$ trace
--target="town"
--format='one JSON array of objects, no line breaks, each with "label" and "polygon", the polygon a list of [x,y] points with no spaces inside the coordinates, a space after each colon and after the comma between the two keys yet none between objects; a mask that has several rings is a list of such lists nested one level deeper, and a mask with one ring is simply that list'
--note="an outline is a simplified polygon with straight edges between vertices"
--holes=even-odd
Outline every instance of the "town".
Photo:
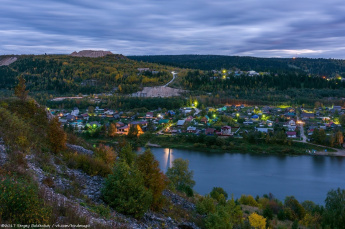
[{"label": "town", "polygon": [[[94,137],[105,136],[109,137],[124,136],[131,136],[138,137],[145,133],[155,134],[157,138],[167,136],[211,136],[221,139],[223,138],[240,139],[246,138],[249,142],[254,143],[259,139],[263,140],[267,143],[273,142],[279,144],[289,144],[293,141],[297,142],[310,143],[331,147],[343,148],[343,142],[342,128],[340,124],[345,111],[341,106],[324,107],[320,106],[313,108],[306,109],[302,107],[276,106],[251,106],[243,104],[218,106],[216,107],[207,107],[201,106],[196,99],[190,106],[177,109],[168,110],[164,108],[160,108],[153,110],[149,110],[145,108],[138,108],[130,110],[114,110],[103,107],[95,106],[90,106],[86,109],[79,109],[76,106],[73,110],[63,109],[50,109],[51,113],[58,116],[60,121],[64,128],[88,137]],[[200,144],[194,144],[194,146],[205,147],[207,145]],[[309,153],[315,153],[316,150],[305,150]],[[221,149],[227,150],[226,146]]]}]

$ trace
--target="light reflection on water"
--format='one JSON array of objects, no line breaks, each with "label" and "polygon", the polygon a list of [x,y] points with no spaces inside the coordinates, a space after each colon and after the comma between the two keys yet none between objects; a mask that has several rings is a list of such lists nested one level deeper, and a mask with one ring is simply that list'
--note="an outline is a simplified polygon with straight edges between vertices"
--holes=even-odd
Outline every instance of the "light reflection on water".
[{"label": "light reflection on water", "polygon": [[[286,196],[294,195],[299,201],[310,200],[323,205],[328,191],[339,187],[345,190],[345,158],[317,156],[290,156],[268,155],[245,154],[235,153],[207,153],[188,150],[170,149],[170,154],[168,148],[152,148],[151,150],[160,164],[161,170],[165,172],[171,166],[174,159],[181,158],[189,160],[189,168],[194,171],[194,179],[196,182],[194,189],[201,194],[206,194],[210,192],[213,187],[223,187],[230,194],[234,194],[234,198],[239,198],[243,194],[249,194],[254,196],[272,193],[279,199],[283,201]],[[143,152],[143,148],[137,152]]]}]

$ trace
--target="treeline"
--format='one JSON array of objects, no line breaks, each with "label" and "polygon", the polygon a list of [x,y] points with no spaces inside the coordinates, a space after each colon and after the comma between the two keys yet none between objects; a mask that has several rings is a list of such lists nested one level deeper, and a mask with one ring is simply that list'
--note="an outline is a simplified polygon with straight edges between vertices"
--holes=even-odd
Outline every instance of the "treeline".
[{"label": "treeline", "polygon": [[238,89],[245,90],[258,89],[262,89],[267,91],[271,89],[284,90],[292,88],[297,89],[341,89],[345,87],[345,82],[340,80],[328,80],[321,77],[311,77],[306,74],[297,73],[279,74],[278,75],[272,74],[261,76],[248,76],[240,75],[242,76],[227,75],[226,78],[212,72],[200,72],[202,71],[188,71],[185,77],[180,80],[180,84],[185,88],[191,90],[195,90],[209,92],[215,92],[230,91]]},{"label": "treeline", "polygon": [[237,68],[244,71],[255,70],[255,71],[280,73],[293,72],[297,72],[301,73],[304,72],[320,76],[324,75],[329,76],[335,76],[335,74],[343,75],[345,72],[345,64],[344,60],[336,59],[326,59],[318,58],[320,59],[304,58],[266,58],[248,57],[232,56],[210,55],[161,55],[157,56],[129,56],[128,58],[139,61],[143,61],[147,62],[156,63],[184,68],[206,70],[211,70],[232,69]]},{"label": "treeline", "polygon": [[125,110],[129,110],[137,108],[145,108],[148,110],[154,110],[159,108],[163,109],[164,108],[169,110],[172,109],[178,109],[182,107],[186,104],[186,100],[182,97],[170,98],[143,98],[133,97],[113,96],[108,97],[104,97],[100,103],[96,103],[90,99],[70,100],[56,101],[47,100],[43,98],[39,101],[48,107],[54,109],[71,109],[77,107],[80,109],[86,109],[91,106],[102,108],[106,108],[116,110],[116,109]]},{"label": "treeline", "polygon": [[[9,66],[0,66],[0,88],[13,88],[19,75],[23,75],[26,80],[28,89],[32,92],[41,91],[48,91],[54,94],[76,94],[81,93],[85,94],[94,93],[98,93],[115,90],[120,93],[129,93],[137,91],[144,86],[151,86],[162,85],[172,79],[171,69],[157,64],[141,63],[123,57],[118,59],[118,55],[108,55],[102,58],[84,58],[59,55],[39,56],[30,55],[26,56],[18,56],[18,60]],[[137,68],[149,68],[151,72],[139,72]],[[152,70],[158,71],[152,75]]]}]

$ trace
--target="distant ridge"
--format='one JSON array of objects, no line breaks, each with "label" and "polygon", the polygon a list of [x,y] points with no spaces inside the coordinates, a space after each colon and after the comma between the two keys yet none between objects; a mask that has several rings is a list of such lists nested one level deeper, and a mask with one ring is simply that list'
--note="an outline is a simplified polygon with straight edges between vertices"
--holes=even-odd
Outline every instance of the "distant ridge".
[{"label": "distant ridge", "polygon": [[70,56],[81,57],[93,57],[91,58],[103,57],[110,54],[114,54],[113,53],[109,51],[97,50],[83,50],[79,52],[74,51],[74,52],[70,54]]}]

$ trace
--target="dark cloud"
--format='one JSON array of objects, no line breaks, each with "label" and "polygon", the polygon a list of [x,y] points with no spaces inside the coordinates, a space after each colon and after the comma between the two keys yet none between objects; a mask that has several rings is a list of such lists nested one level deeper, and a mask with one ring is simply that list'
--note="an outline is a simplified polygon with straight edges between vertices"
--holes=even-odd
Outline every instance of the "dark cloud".
[{"label": "dark cloud", "polygon": [[127,55],[160,54],[210,54],[233,55],[270,56],[290,57],[295,55],[312,57],[345,58],[344,49],[345,29],[345,7],[342,1],[338,0],[319,1],[303,0],[212,0],[177,0],[173,1],[161,0],[120,0],[116,1],[108,0],[99,1],[83,0],[53,0],[49,1],[39,0],[18,0],[14,2],[10,0],[3,0],[0,12],[0,54],[43,53],[69,53],[76,50],[89,49],[102,49]]}]

